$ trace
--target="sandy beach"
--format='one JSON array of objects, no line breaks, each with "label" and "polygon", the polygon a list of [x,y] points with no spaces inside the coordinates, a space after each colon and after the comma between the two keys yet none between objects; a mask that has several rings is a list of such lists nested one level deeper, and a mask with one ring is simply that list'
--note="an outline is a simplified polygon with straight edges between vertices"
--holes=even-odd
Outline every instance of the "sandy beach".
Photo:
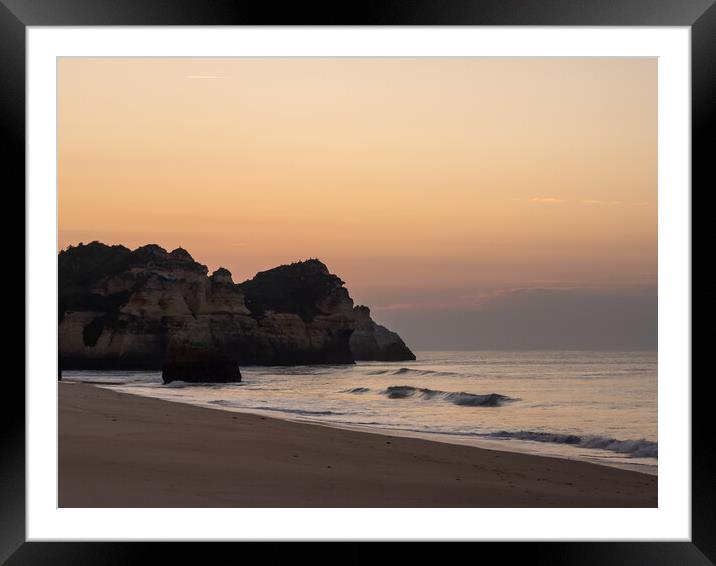
[{"label": "sandy beach", "polygon": [[85,384],[59,383],[59,507],[655,507],[657,503],[657,477],[581,462],[331,428],[181,404],[125,394]]}]

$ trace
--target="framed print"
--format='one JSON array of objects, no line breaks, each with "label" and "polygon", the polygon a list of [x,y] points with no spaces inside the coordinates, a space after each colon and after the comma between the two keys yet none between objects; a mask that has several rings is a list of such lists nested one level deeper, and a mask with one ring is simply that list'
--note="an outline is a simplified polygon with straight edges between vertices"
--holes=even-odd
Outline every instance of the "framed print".
[{"label": "framed print", "polygon": [[[348,17],[317,6],[273,12],[243,3],[130,4],[2,1],[3,134],[15,185],[24,186],[26,219],[26,382],[8,379],[12,407],[4,441],[2,557],[10,563],[122,563],[153,559],[159,541],[475,541],[496,557],[576,564],[707,564],[714,560],[714,475],[704,379],[692,376],[691,293],[691,187],[709,177],[706,117],[713,93],[715,7],[709,2],[537,3],[387,3],[362,6]],[[184,544],[181,552],[206,559],[214,549]]]}]

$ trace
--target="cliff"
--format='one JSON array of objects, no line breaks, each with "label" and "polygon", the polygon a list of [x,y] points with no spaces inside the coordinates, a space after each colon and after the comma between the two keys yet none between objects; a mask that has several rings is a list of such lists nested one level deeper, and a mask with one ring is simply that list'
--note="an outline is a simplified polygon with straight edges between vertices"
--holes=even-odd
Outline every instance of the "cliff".
[{"label": "cliff", "polygon": [[354,308],[355,329],[351,336],[349,344],[355,360],[372,361],[395,361],[416,360],[415,356],[398,334],[374,322],[370,316],[369,308],[361,305]]},{"label": "cliff", "polygon": [[257,274],[253,279],[236,285],[229,271],[221,268],[209,276],[207,267],[197,262],[182,248],[169,252],[156,245],[143,246],[135,250],[93,242],[60,252],[58,259],[59,285],[59,348],[61,369],[164,369],[165,379],[190,379],[191,375],[215,374],[230,382],[240,379],[237,365],[281,365],[335,363],[352,363],[356,359],[415,359],[398,335],[374,323],[365,307],[355,307],[342,280],[329,272],[324,264],[315,259],[282,266]]}]

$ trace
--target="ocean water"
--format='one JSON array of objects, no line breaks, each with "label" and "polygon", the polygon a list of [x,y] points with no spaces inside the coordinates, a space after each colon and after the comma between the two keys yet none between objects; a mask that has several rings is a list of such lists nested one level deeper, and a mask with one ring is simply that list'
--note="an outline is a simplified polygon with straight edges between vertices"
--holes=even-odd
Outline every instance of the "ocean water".
[{"label": "ocean water", "polygon": [[425,351],[416,353],[417,362],[366,362],[345,366],[241,367],[243,381],[238,384],[191,384],[180,382],[163,385],[160,372],[63,371],[63,381],[90,381],[119,391],[230,411],[253,412],[286,419],[313,422],[329,426],[428,438],[435,440],[517,452],[532,453],[587,461],[656,474],[658,467],[657,421],[657,352],[504,351],[445,352]]}]

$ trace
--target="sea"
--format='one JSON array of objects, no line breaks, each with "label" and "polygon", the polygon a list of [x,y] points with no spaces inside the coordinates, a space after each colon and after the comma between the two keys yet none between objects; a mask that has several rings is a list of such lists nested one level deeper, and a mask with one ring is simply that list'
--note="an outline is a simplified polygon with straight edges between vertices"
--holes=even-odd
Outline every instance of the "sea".
[{"label": "sea", "polygon": [[255,413],[283,419],[398,436],[407,436],[487,448],[585,461],[657,475],[658,467],[657,411],[657,352],[537,351],[420,351],[413,362],[359,362],[354,365],[260,366],[241,366],[242,382],[233,384],[194,384],[178,382],[163,385],[160,372],[118,371],[63,371],[63,381],[83,381],[127,393],[229,411]]}]

